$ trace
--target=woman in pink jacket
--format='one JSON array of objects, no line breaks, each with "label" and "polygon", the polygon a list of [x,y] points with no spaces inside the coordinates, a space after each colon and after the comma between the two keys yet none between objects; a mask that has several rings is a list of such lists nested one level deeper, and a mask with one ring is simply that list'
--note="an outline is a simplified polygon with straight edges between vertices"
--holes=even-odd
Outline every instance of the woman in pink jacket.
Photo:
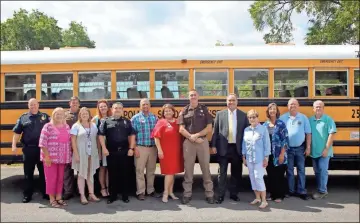
[{"label": "woman in pink jacket", "polygon": [[46,192],[50,198],[50,205],[57,208],[61,206],[66,206],[67,204],[62,198],[62,194],[64,174],[65,164],[70,163],[72,158],[70,144],[71,144],[70,135],[70,129],[65,120],[65,111],[60,107],[54,109],[52,113],[51,121],[44,126],[41,132],[39,146],[42,150],[40,156],[41,161],[43,161],[44,165],[44,169],[46,184]]}]

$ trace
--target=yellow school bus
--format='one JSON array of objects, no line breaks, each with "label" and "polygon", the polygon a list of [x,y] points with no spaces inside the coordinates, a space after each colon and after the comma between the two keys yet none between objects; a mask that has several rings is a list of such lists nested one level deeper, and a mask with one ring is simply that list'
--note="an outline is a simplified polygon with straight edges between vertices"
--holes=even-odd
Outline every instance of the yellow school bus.
[{"label": "yellow school bus", "polygon": [[[334,156],[330,164],[330,169],[359,169],[359,90],[359,45],[337,45],[308,46],[282,45],[255,46],[166,49],[71,49],[28,51],[17,51],[1,52],[1,161],[21,160],[21,156],[13,157],[11,151],[12,129],[18,117],[27,110],[27,100],[34,97],[40,101],[40,110],[50,114],[55,107],[69,108],[68,100],[72,96],[78,96],[81,100],[81,106],[89,107],[94,114],[97,100],[105,98],[112,102],[121,101],[125,108],[125,116],[130,118],[139,111],[139,98],[149,98],[152,106],[152,112],[160,116],[161,107],[166,103],[175,105],[178,113],[188,103],[187,94],[189,89],[196,89],[200,95],[200,102],[206,105],[213,116],[226,107],[226,94],[237,93],[239,108],[245,112],[253,108],[259,111],[261,122],[266,120],[265,110],[269,103],[274,102],[278,104],[282,113],[287,112],[287,102],[291,96],[297,98],[300,104],[300,111],[309,117],[313,115],[312,104],[317,98],[325,102],[325,112],[335,120],[338,130],[334,143]],[[212,156],[210,161],[215,162],[216,157]]]}]

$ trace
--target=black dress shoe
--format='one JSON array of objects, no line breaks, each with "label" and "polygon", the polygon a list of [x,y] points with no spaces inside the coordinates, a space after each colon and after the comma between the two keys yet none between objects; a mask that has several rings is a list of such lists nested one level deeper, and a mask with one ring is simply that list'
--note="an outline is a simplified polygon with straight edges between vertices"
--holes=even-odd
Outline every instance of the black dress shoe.
[{"label": "black dress shoe", "polygon": [[216,199],[216,204],[220,204],[224,201],[224,197],[218,197],[217,201]]},{"label": "black dress shoe", "polygon": [[299,197],[304,200],[309,200],[310,198],[310,196],[306,194],[300,194]]},{"label": "black dress shoe", "polygon": [[191,200],[191,198],[189,197],[182,197],[182,201],[181,199],[182,204],[188,204]]},{"label": "black dress shoe", "polygon": [[215,202],[214,197],[207,197],[206,200],[209,204],[214,204]]},{"label": "black dress shoe", "polygon": [[124,203],[129,203],[130,202],[128,196],[124,196],[123,195],[122,200]]},{"label": "black dress shoe", "polygon": [[236,201],[240,201],[240,198],[236,195],[230,195],[230,199]]},{"label": "black dress shoe", "polygon": [[32,199],[32,197],[26,196],[25,195],[22,201],[23,203],[27,203],[31,201]]},{"label": "black dress shoe", "polygon": [[151,192],[153,193],[148,194],[148,196],[158,198],[160,198],[162,195],[155,192]]},{"label": "black dress shoe", "polygon": [[107,204],[110,204],[117,200],[116,198],[110,198],[107,200]]}]

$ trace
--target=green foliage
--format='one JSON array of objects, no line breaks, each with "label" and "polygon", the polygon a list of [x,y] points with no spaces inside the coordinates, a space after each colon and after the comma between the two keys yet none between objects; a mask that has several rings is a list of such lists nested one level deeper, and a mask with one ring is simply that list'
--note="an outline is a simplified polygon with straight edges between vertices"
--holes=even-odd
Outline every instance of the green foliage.
[{"label": "green foliage", "polygon": [[80,23],[74,22],[76,21],[71,21],[69,29],[63,31],[63,41],[62,45],[64,46],[73,47],[82,47],[95,48],[95,42],[90,40],[88,36],[86,27],[84,27],[80,21]]},{"label": "green foliage", "polygon": [[26,9],[20,9],[19,11],[15,11],[12,17],[1,23],[1,38],[0,42],[2,51],[23,50],[41,50],[45,47],[49,47],[52,49],[57,49],[63,46],[90,47],[95,48],[95,42],[91,41],[86,32],[86,28],[81,23],[71,22],[68,30],[63,31],[57,24],[57,20],[37,10],[33,10],[29,13]]},{"label": "green foliage", "polygon": [[287,43],[293,40],[292,33],[294,29],[292,24],[291,17],[294,12],[298,13],[305,12],[310,19],[310,26],[305,38],[305,44],[354,44],[359,43],[359,1],[341,0],[319,1],[292,1],[288,0],[268,1],[257,1],[251,5],[249,11],[255,27],[259,31],[264,31],[265,28],[269,27],[271,31],[263,36],[266,43]]}]

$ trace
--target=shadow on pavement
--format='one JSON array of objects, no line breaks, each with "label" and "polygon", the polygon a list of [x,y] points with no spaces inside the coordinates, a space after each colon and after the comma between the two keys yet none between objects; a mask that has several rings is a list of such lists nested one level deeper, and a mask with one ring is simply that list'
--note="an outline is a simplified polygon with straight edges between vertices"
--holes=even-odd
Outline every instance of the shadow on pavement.
[{"label": "shadow on pavement", "polygon": [[[68,206],[63,209],[72,214],[87,214],[91,215],[96,214],[114,214],[118,212],[125,211],[180,211],[185,206],[197,209],[208,208],[221,208],[233,210],[258,210],[264,212],[269,212],[273,209],[289,210],[303,212],[321,212],[323,208],[327,208],[340,209],[345,208],[340,204],[359,204],[359,176],[355,175],[335,175],[329,176],[329,184],[328,182],[329,196],[325,199],[304,201],[298,198],[287,198],[281,203],[269,202],[269,208],[261,210],[254,206],[248,204],[253,200],[254,196],[251,190],[250,181],[247,175],[243,176],[242,186],[238,195],[242,201],[238,202],[232,202],[227,195],[224,202],[220,205],[216,204],[206,204],[201,175],[195,175],[194,177],[192,201],[187,205],[182,205],[180,200],[171,200],[170,198],[168,203],[163,203],[160,198],[151,198],[147,197],[145,201],[139,201],[134,197],[130,197],[130,203],[126,204],[119,200],[110,205],[106,205],[106,198],[97,203],[92,202],[87,205],[81,205],[79,197],[68,200]],[[12,204],[21,203],[22,197],[23,176],[15,175],[1,180],[1,203]],[[49,202],[43,199],[37,191],[33,196],[33,200],[29,203],[38,203],[40,209],[49,208]],[[181,198],[182,192],[182,185],[183,175],[178,175],[175,180],[174,191],[177,196]],[[306,183],[308,190],[309,195],[316,190],[316,185],[314,176],[307,176]],[[156,175],[155,186],[157,192],[162,193],[164,177],[160,175]],[[216,175],[213,175],[214,186],[217,190],[217,184]],[[38,180],[36,175],[36,181]]]}]

